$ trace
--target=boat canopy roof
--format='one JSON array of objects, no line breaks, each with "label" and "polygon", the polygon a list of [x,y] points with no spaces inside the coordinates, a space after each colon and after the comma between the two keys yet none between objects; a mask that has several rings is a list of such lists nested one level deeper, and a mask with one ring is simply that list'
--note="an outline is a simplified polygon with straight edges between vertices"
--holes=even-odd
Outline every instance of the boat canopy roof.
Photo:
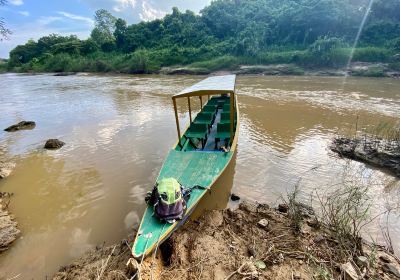
[{"label": "boat canopy roof", "polygon": [[183,90],[179,93],[173,96],[173,98],[188,97],[194,96],[211,95],[229,93],[234,93],[235,87],[236,75],[225,75],[223,76],[216,76],[207,78],[194,85]]}]

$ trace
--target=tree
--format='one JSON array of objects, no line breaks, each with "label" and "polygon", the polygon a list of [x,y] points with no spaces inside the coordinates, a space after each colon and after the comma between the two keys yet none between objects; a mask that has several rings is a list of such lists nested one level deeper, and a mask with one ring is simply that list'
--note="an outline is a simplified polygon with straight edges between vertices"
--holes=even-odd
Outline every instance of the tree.
[{"label": "tree", "polygon": [[[8,36],[12,33],[7,27],[6,29],[5,23],[3,18],[0,18],[0,41],[3,41],[4,39],[8,39]],[[2,6],[6,4],[8,2],[5,0],[0,0],[0,6]]]},{"label": "tree", "polygon": [[91,34],[91,38],[100,46],[101,46],[105,43],[109,43],[111,41],[115,41],[115,38],[113,34],[114,32],[115,27],[116,19],[111,13],[104,9],[100,9],[95,12],[95,27],[92,31]]},{"label": "tree", "polygon": [[114,37],[115,37],[116,42],[116,46],[120,49],[122,49],[126,41],[126,37],[127,27],[126,21],[120,18],[118,18],[115,23]]},{"label": "tree", "polygon": [[38,50],[43,53],[46,52],[51,51],[54,45],[73,41],[78,41],[78,40],[77,36],[73,35],[67,36],[61,36],[57,34],[50,34],[50,35],[42,37],[38,40]]},{"label": "tree", "polygon": [[11,66],[18,66],[18,65],[26,63],[30,61],[34,58],[36,57],[37,58],[40,54],[37,43],[33,40],[29,40],[25,45],[20,45],[13,49],[10,53],[10,62],[9,62]]}]

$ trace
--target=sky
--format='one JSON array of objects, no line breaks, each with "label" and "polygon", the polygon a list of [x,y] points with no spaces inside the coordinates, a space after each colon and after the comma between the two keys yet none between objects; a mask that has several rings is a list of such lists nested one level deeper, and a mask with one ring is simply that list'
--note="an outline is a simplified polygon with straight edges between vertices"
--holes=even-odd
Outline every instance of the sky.
[{"label": "sky", "polygon": [[64,36],[74,34],[83,40],[89,36],[94,24],[93,17],[95,11],[99,9],[106,9],[111,12],[114,16],[125,19],[129,23],[136,23],[142,21],[147,21],[162,17],[167,13],[171,13],[173,7],[178,7],[181,11],[191,10],[197,13],[208,4],[212,0],[70,0],[66,1],[36,0],[7,0],[8,4],[0,7],[0,18],[3,18],[8,29],[12,30],[12,35],[9,36],[9,40],[4,40],[0,42],[0,58],[8,58],[10,51],[17,45],[26,43],[30,39],[38,40],[41,37],[52,33],[56,33]]}]

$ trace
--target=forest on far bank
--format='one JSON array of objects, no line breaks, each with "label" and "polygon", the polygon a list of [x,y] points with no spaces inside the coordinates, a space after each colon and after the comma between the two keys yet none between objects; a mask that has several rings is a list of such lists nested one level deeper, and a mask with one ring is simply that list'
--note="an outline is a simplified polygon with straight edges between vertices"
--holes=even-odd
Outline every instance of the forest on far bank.
[{"label": "forest on far bank", "polygon": [[374,0],[369,10],[370,0],[214,0],[197,15],[190,11],[183,12],[174,7],[172,12],[161,19],[128,25],[125,20],[115,17],[107,10],[98,10],[95,15],[95,26],[87,40],[80,39],[75,36],[62,36],[55,34],[50,34],[36,41],[32,40],[13,49],[8,60],[0,63],[0,70],[22,72],[109,72],[132,73],[154,73],[165,67],[181,65],[188,67],[210,71],[235,69],[240,65],[292,64],[304,68],[315,68],[322,67],[339,68],[345,66],[352,53],[352,49],[364,16],[368,14],[356,48],[353,54],[353,61],[387,63],[392,70],[400,71],[400,0]]}]

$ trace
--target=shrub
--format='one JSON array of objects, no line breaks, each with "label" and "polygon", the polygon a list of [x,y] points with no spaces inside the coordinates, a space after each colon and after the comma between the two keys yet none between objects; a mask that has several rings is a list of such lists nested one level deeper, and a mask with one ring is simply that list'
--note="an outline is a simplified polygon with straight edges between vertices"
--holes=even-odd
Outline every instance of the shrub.
[{"label": "shrub", "polygon": [[156,71],[159,70],[159,65],[155,61],[151,59],[149,50],[142,49],[134,52],[134,53],[127,57],[128,59],[120,64],[121,67],[123,72],[125,72],[135,74],[140,74],[151,73]]},{"label": "shrub", "polygon": [[71,56],[67,54],[58,54],[53,56],[52,56],[48,59],[46,61],[43,68],[44,71],[53,72],[63,72],[68,71],[69,65],[71,60]]},{"label": "shrub", "polygon": [[300,62],[301,58],[304,53],[304,51],[284,51],[278,52],[274,51],[276,52],[262,52],[258,57],[258,58],[261,63],[268,64],[279,64],[283,63],[287,64]]},{"label": "shrub", "polygon": [[189,67],[196,68],[203,68],[211,71],[215,71],[224,69],[225,70],[234,70],[238,68],[240,63],[240,59],[237,57],[227,55],[225,56],[218,57],[210,60],[198,62],[193,63],[189,65]]},{"label": "shrub", "polygon": [[354,53],[353,60],[353,61],[372,62],[386,62],[390,61],[391,57],[391,54],[389,50],[384,48],[374,47],[365,47],[363,48],[357,48]]},{"label": "shrub", "polygon": [[331,37],[325,36],[317,39],[313,44],[309,46],[306,53],[304,53],[299,61],[299,63],[312,66],[325,66],[338,67],[344,65],[346,60],[346,51],[339,51],[338,49],[345,47],[345,44],[341,38]]},{"label": "shrub", "polygon": [[397,52],[400,52],[400,37],[394,39],[389,41],[386,45],[386,47]]}]

